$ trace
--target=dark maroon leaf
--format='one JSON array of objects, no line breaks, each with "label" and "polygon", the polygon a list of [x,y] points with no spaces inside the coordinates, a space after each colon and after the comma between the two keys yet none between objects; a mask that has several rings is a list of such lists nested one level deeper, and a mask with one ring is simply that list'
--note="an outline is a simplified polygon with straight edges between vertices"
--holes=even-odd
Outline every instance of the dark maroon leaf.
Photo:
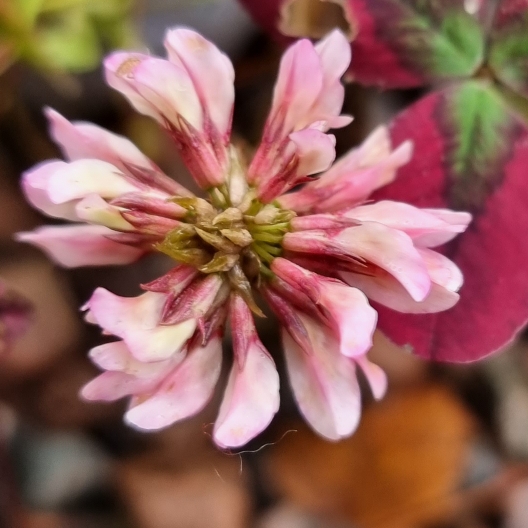
[{"label": "dark maroon leaf", "polygon": [[509,24],[516,23],[526,12],[528,8],[528,0],[499,0],[494,19],[494,28],[500,29]]}]

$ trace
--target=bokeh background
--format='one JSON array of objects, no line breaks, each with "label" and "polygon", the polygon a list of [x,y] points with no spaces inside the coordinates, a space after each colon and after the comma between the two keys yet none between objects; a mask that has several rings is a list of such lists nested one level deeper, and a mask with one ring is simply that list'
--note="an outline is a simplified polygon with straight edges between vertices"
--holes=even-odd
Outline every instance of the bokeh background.
[{"label": "bokeh background", "polygon": [[[236,71],[236,106],[233,131],[249,147],[257,143],[269,104],[281,48],[257,28],[234,0],[0,0],[0,276],[11,289],[34,304],[31,327],[0,359],[0,527],[13,528],[528,528],[528,343],[522,338],[502,354],[473,365],[430,364],[392,345],[379,334],[371,356],[389,375],[389,392],[383,401],[374,403],[365,389],[363,419],[354,437],[334,445],[317,438],[299,418],[287,385],[275,323],[270,317],[259,324],[263,339],[282,370],[281,408],[271,427],[240,452],[220,452],[211,441],[210,434],[221,394],[198,416],[156,434],[143,434],[126,427],[121,420],[125,404],[89,404],[78,399],[79,388],[97,373],[85,353],[102,339],[96,330],[84,323],[78,308],[98,285],[121,295],[137,295],[140,284],[160,275],[169,263],[157,255],[127,267],[59,270],[36,249],[14,242],[14,233],[36,227],[46,221],[26,204],[19,188],[20,173],[40,161],[60,155],[48,138],[42,108],[50,105],[71,120],[89,120],[129,137],[168,173],[183,182],[189,178],[172,145],[151,120],[133,113],[124,100],[104,84],[100,66],[101,54],[116,47],[129,47],[161,54],[164,29],[174,25],[192,26],[229,53]],[[353,124],[337,133],[338,153],[343,153],[361,141],[374,128],[421,95],[417,89],[388,93],[348,84],[345,111],[355,116]]]}]

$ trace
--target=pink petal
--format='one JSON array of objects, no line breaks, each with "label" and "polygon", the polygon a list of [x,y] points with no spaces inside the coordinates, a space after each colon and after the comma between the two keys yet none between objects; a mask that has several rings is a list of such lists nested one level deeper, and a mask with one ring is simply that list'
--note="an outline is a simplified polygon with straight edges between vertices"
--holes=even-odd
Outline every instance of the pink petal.
[{"label": "pink petal", "polygon": [[434,208],[423,208],[422,211],[424,211],[435,216],[443,221],[448,223],[452,225],[464,226],[468,226],[472,219],[472,215],[470,213],[461,211],[455,211],[450,209]]},{"label": "pink petal", "polygon": [[303,39],[298,41],[287,49],[281,60],[278,76],[274,91],[272,105],[267,124],[274,130],[282,130],[282,134],[287,134],[295,130],[299,130],[306,126],[306,115],[317,100],[323,86],[323,73],[321,60],[310,40]]},{"label": "pink petal", "polygon": [[431,287],[431,283],[427,269],[419,253],[414,247],[412,240],[403,232],[389,228],[374,222],[367,222],[359,226],[346,229],[336,237],[343,248],[347,250],[349,254],[361,257],[384,269],[396,278],[407,290],[413,299],[420,301],[425,299]]},{"label": "pink petal", "polygon": [[50,135],[61,148],[65,157],[72,161],[88,158],[98,159],[110,163],[137,182],[138,171],[145,175],[143,182],[149,186],[148,192],[150,196],[158,192],[161,199],[165,199],[167,194],[179,194],[183,196],[192,196],[192,193],[161,172],[158,167],[139,151],[135,145],[126,138],[112,133],[91,123],[83,122],[70,122],[54,110],[47,108],[45,112],[50,124]]},{"label": "pink petal", "polygon": [[446,209],[423,209],[421,210],[436,217],[452,226],[451,231],[425,233],[422,235],[415,238],[414,241],[415,245],[422,247],[435,247],[443,244],[454,238],[457,234],[465,231],[472,219],[472,214],[465,212],[459,212]]},{"label": "pink petal", "polygon": [[68,225],[64,226],[47,226],[41,227],[31,232],[17,233],[17,240],[30,243],[38,247],[47,253],[49,257],[61,265],[67,267],[111,265],[119,265],[131,263],[144,254],[144,250],[115,242],[106,237],[115,233],[104,226],[80,225]]},{"label": "pink petal", "polygon": [[383,149],[384,128],[379,130],[372,141],[368,141],[367,146],[373,150],[368,150],[364,145],[341,158],[326,172],[319,178],[305,186],[301,191],[284,196],[279,199],[282,206],[286,208],[291,208],[298,212],[329,212],[344,209],[363,201],[376,189],[387,184],[395,178],[397,168],[409,161],[413,146],[408,142],[402,144],[394,152],[381,156],[377,160],[373,159],[374,155]]},{"label": "pink petal", "polygon": [[461,287],[463,283],[463,276],[461,271],[455,263],[440,253],[427,249],[418,249],[419,252],[427,268],[432,281],[452,292],[457,292]]},{"label": "pink petal", "polygon": [[363,354],[372,347],[372,337],[376,327],[377,317],[376,311],[370,306],[366,297],[359,289],[349,287],[343,284],[327,282],[321,284],[319,303],[326,309],[337,324],[340,340],[340,352],[346,356],[353,357]]},{"label": "pink petal", "polygon": [[351,204],[365,200],[374,190],[387,184],[395,178],[397,169],[409,161],[412,154],[412,146],[411,142],[405,142],[387,156],[379,159],[373,163],[369,158],[373,153],[368,153],[366,159],[360,161],[360,165],[353,171],[348,163],[347,156],[338,162],[316,182],[318,189],[324,188],[332,181],[336,184],[335,191],[341,190],[342,196],[330,196],[323,205],[319,206],[316,210],[322,212],[346,208]]},{"label": "pink petal", "polygon": [[[339,81],[348,68],[351,60],[351,51],[350,44],[341,30],[335,29],[315,44],[315,49],[321,60],[325,86],[330,86],[334,81]],[[341,105],[338,106],[337,111],[341,111]]]},{"label": "pink petal", "polygon": [[178,324],[170,325],[160,325],[161,315],[167,296],[161,293],[147,292],[137,297],[127,298],[115,295],[103,288],[97,288],[86,305],[90,312],[90,316],[106,331],[122,338],[136,359],[147,362],[164,360],[172,356],[176,356],[183,360],[182,349],[189,338],[193,335],[197,324],[196,319],[190,318]]},{"label": "pink petal", "polygon": [[106,57],[104,64],[106,82],[113,88],[122,93],[139,113],[149,116],[159,121],[161,120],[158,110],[151,102],[146,99],[138,92],[137,87],[134,83],[133,73],[136,67],[142,62],[151,58],[149,55],[119,51],[113,53]]},{"label": "pink petal", "polygon": [[404,232],[412,238],[414,243],[433,238],[440,241],[447,241],[464,231],[467,225],[462,223],[449,223],[428,211],[423,210],[405,203],[385,200],[375,203],[356,207],[346,212],[345,216],[362,221],[374,221]]},{"label": "pink petal", "polygon": [[189,76],[185,70],[169,61],[157,58],[119,52],[111,55],[105,61],[108,84],[122,92],[138,112],[152,117],[165,126],[167,121],[177,128],[181,129],[180,115],[197,130],[201,130],[203,122],[202,108],[194,86]]},{"label": "pink petal", "polygon": [[92,348],[89,352],[89,357],[96,365],[105,370],[120,371],[125,371],[128,364],[132,357],[128,348],[123,341],[116,341],[114,342],[108,343]]},{"label": "pink petal", "polygon": [[171,122],[176,128],[180,128],[179,123],[179,116],[181,116],[197,130],[201,130],[203,123],[203,111],[195,88],[187,72],[181,68],[166,60],[155,58],[151,58],[140,63],[133,71],[133,79],[134,85],[140,94],[156,108],[160,115]]},{"label": "pink petal", "polygon": [[177,364],[177,359],[171,358],[167,360],[154,362],[142,362],[136,359],[131,353],[129,349],[123,341],[115,341],[117,342],[108,343],[92,348],[89,353],[89,357],[96,365],[105,370],[112,371],[117,371],[132,375],[139,378],[154,378],[158,379],[166,373]]},{"label": "pink petal", "polygon": [[224,448],[232,448],[242,446],[261,432],[268,426],[279,407],[279,377],[272,359],[260,341],[255,341],[247,351],[247,356],[242,369],[236,360],[233,365],[215,426],[213,436],[215,443]]},{"label": "pink petal", "polygon": [[355,358],[355,361],[359,366],[363,372],[371,388],[373,396],[376,400],[380,400],[386,393],[388,382],[387,376],[383,370],[377,365],[369,361],[365,355]]},{"label": "pink petal", "polygon": [[97,194],[103,198],[112,199],[129,192],[138,191],[137,187],[129,183],[122,173],[114,166],[106,162],[94,159],[83,159],[64,164],[51,174],[48,183],[48,191],[50,199],[53,203],[60,204],[85,197],[90,194]]},{"label": "pink petal", "polygon": [[342,354],[351,357],[364,354],[372,345],[372,337],[376,327],[377,313],[369,304],[365,295],[357,289],[348,286],[340,281],[327,278],[311,272],[283,258],[278,257],[272,263],[271,268],[274,273],[293,287],[305,293],[313,303],[323,308],[324,316],[335,330],[339,338],[339,348]]},{"label": "pink petal", "polygon": [[232,294],[230,300],[230,317],[233,340],[234,361],[212,437],[218,445],[225,448],[242,446],[262,431],[271,421],[279,406],[279,377],[272,359],[258,337],[252,314],[244,300],[238,294]]},{"label": "pink petal", "polygon": [[310,350],[304,350],[283,328],[282,336],[289,378],[296,401],[302,414],[315,431],[329,440],[338,440],[352,434],[357,427],[361,412],[361,397],[353,361],[339,353],[339,345],[329,330],[308,317],[299,314],[303,322],[312,346]]},{"label": "pink petal", "polygon": [[76,204],[75,209],[77,215],[79,219],[89,223],[105,226],[113,230],[122,231],[133,231],[134,227],[130,223],[125,220],[121,214],[121,209],[111,205],[96,194],[90,194]]},{"label": "pink petal", "polygon": [[[389,131],[385,126],[380,126],[373,131],[363,142],[360,146],[353,149],[348,152],[333,166],[331,171],[324,175],[326,181],[330,182],[340,179],[348,173],[356,172],[376,166],[388,158],[391,154],[391,143]],[[389,182],[394,178],[394,174],[386,171],[384,175],[384,184]]]},{"label": "pink petal", "polygon": [[80,394],[83,398],[88,400],[109,401],[113,401],[133,394],[152,390],[156,385],[159,380],[150,378],[140,378],[133,375],[118,371],[108,371],[102,373],[83,387]]},{"label": "pink petal", "polygon": [[332,118],[339,115],[344,101],[344,87],[339,80],[348,68],[351,58],[351,52],[350,45],[346,37],[339,29],[334,30],[316,44],[315,49],[321,60],[323,75],[323,86],[320,94],[315,106],[312,110],[313,114],[319,119],[323,116],[328,117],[327,127],[336,128],[347,125],[351,120],[339,122]]},{"label": "pink petal", "polygon": [[169,60],[187,71],[201,100],[203,105],[222,137],[228,136],[230,131],[234,97],[234,69],[228,57],[213,44],[197,33],[188,29],[180,28],[166,32],[165,45],[168,52]]},{"label": "pink petal", "polygon": [[51,161],[46,161],[37,165],[23,174],[21,183],[23,191],[27,199],[33,206],[51,217],[62,218],[70,220],[78,220],[73,203],[65,203],[57,204],[51,201],[48,190],[51,177],[54,173],[67,166],[65,162],[57,160]]},{"label": "pink petal", "polygon": [[152,430],[160,429],[193,415],[202,410],[211,398],[220,374],[222,361],[222,344],[220,336],[215,336],[204,346],[199,346],[192,348],[185,358],[163,382],[155,392],[145,400],[140,395],[137,401],[132,401],[131,406],[125,416],[125,421],[130,424],[141,429]]},{"label": "pink petal", "polygon": [[87,158],[93,158],[108,162],[123,171],[124,167],[123,162],[129,164],[146,168],[152,168],[152,162],[130,141],[124,137],[110,132],[96,125],[86,122],[70,122],[53,109],[47,108],[45,112],[50,125],[50,134],[54,140],[61,148],[65,157],[72,161]]},{"label": "pink petal", "polygon": [[405,288],[391,275],[387,273],[382,273],[373,277],[360,274],[343,272],[345,273],[340,273],[341,278],[348,284],[361,290],[372,300],[399,312],[420,314],[433,313],[447,310],[453,307],[459,301],[459,295],[439,285],[432,282],[430,291],[426,298],[419,302],[413,299]]},{"label": "pink petal", "polygon": [[318,173],[327,169],[331,165],[335,158],[335,136],[326,134],[314,129],[305,129],[288,135],[290,139],[295,145],[295,152],[299,160],[299,164],[295,172],[300,175],[309,175]]}]

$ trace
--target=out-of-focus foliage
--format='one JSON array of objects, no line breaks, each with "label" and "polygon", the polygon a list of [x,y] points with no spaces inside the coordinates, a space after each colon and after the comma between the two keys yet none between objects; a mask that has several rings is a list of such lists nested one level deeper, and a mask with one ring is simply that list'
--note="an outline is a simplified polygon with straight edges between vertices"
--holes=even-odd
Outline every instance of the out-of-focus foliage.
[{"label": "out-of-focus foliage", "polygon": [[130,16],[131,0],[0,0],[0,72],[4,70],[16,60],[22,60],[40,69],[56,71],[81,72],[97,67],[104,49],[131,45],[134,40],[134,33]]},{"label": "out-of-focus foliage", "polygon": [[18,293],[9,288],[4,282],[0,280],[0,355],[9,349],[13,341],[22,335],[27,329],[31,321],[33,313],[33,306],[28,300]]}]

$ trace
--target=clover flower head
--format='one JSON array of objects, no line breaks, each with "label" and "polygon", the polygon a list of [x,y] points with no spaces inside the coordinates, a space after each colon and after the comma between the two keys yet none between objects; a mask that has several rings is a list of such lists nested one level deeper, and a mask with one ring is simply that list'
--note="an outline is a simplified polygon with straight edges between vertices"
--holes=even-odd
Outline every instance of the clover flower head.
[{"label": "clover flower head", "polygon": [[137,111],[153,118],[166,130],[202,191],[199,197],[168,177],[128,140],[88,123],[71,123],[54,111],[47,110],[52,135],[68,161],[50,160],[30,170],[23,176],[23,188],[29,201],[46,214],[75,222],[69,225],[42,227],[18,238],[43,248],[59,265],[74,266],[130,263],[148,252],[159,251],[174,261],[173,270],[143,287],[143,295],[126,299],[99,287],[84,307],[87,319],[118,339],[90,350],[90,358],[104,371],[81,390],[88,400],[113,400],[128,396],[131,400],[124,420],[137,428],[154,431],[197,413],[209,402],[221,372],[223,329],[228,320],[233,336],[233,362],[212,436],[220,447],[240,447],[268,426],[279,406],[279,378],[272,358],[257,335],[254,316],[263,316],[257,298],[263,298],[280,321],[289,379],[300,411],[315,431],[332,441],[351,435],[358,424],[361,408],[357,369],[364,373],[376,398],[382,398],[387,385],[383,371],[367,359],[378,316],[369,299],[405,313],[427,313],[445,310],[456,304],[463,276],[452,262],[432,249],[464,231],[470,220],[469,214],[446,210],[420,209],[394,201],[366,202],[371,192],[393,180],[399,167],[409,160],[413,147],[406,141],[393,150],[385,127],[377,128],[367,140],[335,163],[335,138],[327,130],[346,126],[352,118],[340,114],[345,92],[340,79],[350,63],[350,45],[338,29],[314,45],[308,40],[297,41],[283,55],[261,143],[249,163],[230,141],[234,98],[234,72],[230,60],[210,42],[190,29],[176,28],[166,33],[167,60],[137,53],[116,52],[105,59],[106,82],[124,95]]}]

